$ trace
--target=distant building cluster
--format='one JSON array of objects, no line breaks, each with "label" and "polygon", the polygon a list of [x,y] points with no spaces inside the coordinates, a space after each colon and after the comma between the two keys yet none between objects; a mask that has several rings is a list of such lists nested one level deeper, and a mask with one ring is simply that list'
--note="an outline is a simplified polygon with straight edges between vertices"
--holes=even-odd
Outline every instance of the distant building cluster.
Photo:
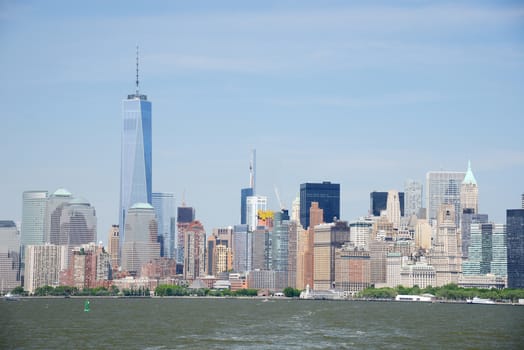
[{"label": "distant building cluster", "polygon": [[431,171],[426,174],[425,189],[420,181],[407,180],[402,190],[370,191],[370,206],[367,215],[347,221],[340,218],[340,185],[329,181],[300,183],[299,195],[288,210],[281,202],[278,210],[269,210],[267,197],[256,192],[256,154],[253,149],[249,166],[249,186],[240,190],[239,222],[207,232],[203,223],[196,218],[196,210],[185,203],[176,208],[173,193],[152,192],[152,154],[151,101],[139,93],[138,66],[136,92],[123,101],[120,197],[118,223],[108,228],[107,247],[97,242],[97,221],[95,208],[86,200],[61,188],[50,194],[45,190],[23,192],[22,222],[20,228],[11,220],[0,221],[0,272],[1,292],[5,293],[20,285],[30,293],[43,286],[71,286],[79,289],[115,286],[119,288],[152,288],[163,283],[236,290],[246,288],[280,291],[287,287],[350,296],[370,286],[437,287],[452,283],[467,287],[500,288],[524,288],[524,193],[521,209],[507,209],[506,223],[491,223],[487,215],[479,212],[479,188],[469,163],[466,172]]}]

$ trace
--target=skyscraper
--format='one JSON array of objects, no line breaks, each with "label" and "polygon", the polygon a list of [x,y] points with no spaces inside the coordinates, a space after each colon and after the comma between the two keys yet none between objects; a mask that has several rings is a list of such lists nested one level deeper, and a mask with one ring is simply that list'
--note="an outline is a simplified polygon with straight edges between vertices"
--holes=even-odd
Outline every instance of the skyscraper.
[{"label": "skyscraper", "polygon": [[175,241],[174,237],[175,235],[175,199],[173,193],[154,192],[152,195],[152,203],[157,217],[158,225],[158,235],[161,240],[161,256],[170,258],[174,257]]},{"label": "skyscraper", "polygon": [[471,169],[471,164],[472,163],[468,162],[468,168],[465,176],[463,180],[461,186],[460,195],[461,215],[465,209],[470,209],[474,214],[478,213],[478,188],[476,180]]},{"label": "skyscraper", "polygon": [[456,217],[456,222],[460,223],[460,194],[461,184],[466,174],[463,172],[439,171],[431,171],[426,174],[426,199],[427,217],[430,223],[435,220],[442,204],[451,204],[454,206],[454,210]]},{"label": "skyscraper", "polygon": [[[22,247],[29,245],[34,245],[43,244],[45,241],[44,237],[45,227],[45,219],[48,191],[24,191],[23,196],[22,221],[21,226],[21,243]],[[24,254],[23,249],[21,254]]]},{"label": "skyscraper", "polygon": [[[373,216],[380,216],[382,211],[387,209],[388,193],[390,192],[380,192],[374,191],[370,193],[370,211]],[[398,192],[398,198],[400,206],[400,215],[404,217],[404,192]]]},{"label": "skyscraper", "polygon": [[119,253],[120,240],[119,233],[119,226],[117,225],[112,225],[111,229],[109,230],[108,243],[108,253],[110,254],[112,267],[115,269],[120,266]]},{"label": "skyscraper", "polygon": [[524,209],[508,209],[506,218],[507,242],[507,264],[508,286],[510,288],[524,288]]},{"label": "skyscraper", "polygon": [[126,232],[125,222],[127,211],[130,207],[137,203],[147,203],[152,204],[152,109],[151,102],[147,100],[147,96],[139,94],[138,63],[138,46],[137,49],[136,90],[135,94],[128,95],[127,99],[122,101],[122,111],[123,119],[122,132],[121,165],[119,222],[121,241],[126,243]]},{"label": "skyscraper", "polygon": [[51,242],[55,244],[66,244],[72,246],[91,243],[96,243],[97,235],[97,221],[95,208],[91,206],[89,202],[82,198],[72,198],[63,208],[60,220],[60,227],[59,242]]},{"label": "skyscraper", "polygon": [[413,215],[419,215],[419,212],[422,207],[422,183],[412,180],[406,180],[404,187],[404,216],[409,217]]},{"label": "skyscraper", "polygon": [[233,270],[238,273],[242,273],[251,270],[252,256],[252,232],[249,231],[247,223],[244,225],[235,225],[233,229],[233,247],[234,251],[233,256]]},{"label": "skyscraper", "polygon": [[195,220],[195,210],[193,207],[189,207],[185,206],[185,202],[183,202],[181,207],[177,207],[177,221],[176,225],[177,229],[176,238],[176,258],[177,262],[183,264],[184,260],[184,255],[185,233],[189,226],[189,224]]},{"label": "skyscraper", "polygon": [[122,268],[127,271],[132,275],[139,275],[143,265],[156,258],[160,258],[160,245],[157,241],[157,221],[154,209],[149,203],[138,203],[129,208],[128,217],[126,220],[126,230],[128,233],[126,240],[123,241],[121,250],[122,254],[121,258]]},{"label": "skyscraper", "polygon": [[0,293],[4,294],[16,287],[21,285],[20,256],[20,234],[14,222],[12,221],[0,221],[0,276],[1,286]]},{"label": "skyscraper", "polygon": [[46,243],[48,243],[60,245],[67,244],[67,239],[60,236],[60,223],[63,209],[73,198],[72,194],[67,190],[62,188],[57,190],[48,198],[46,206],[45,223],[45,231],[44,238]]},{"label": "skyscraper", "polygon": [[249,187],[241,189],[241,210],[240,208],[241,215],[240,224],[247,224],[247,197],[255,196],[256,176],[256,151],[254,148],[252,151],[250,163],[249,167],[250,179],[250,183]]},{"label": "skyscraper", "polygon": [[254,231],[258,224],[258,215],[259,211],[267,211],[267,196],[251,196],[246,198],[246,209],[247,207],[246,216],[246,223],[250,231]]},{"label": "skyscraper", "polygon": [[183,275],[185,280],[192,280],[205,275],[206,265],[205,256],[206,234],[203,225],[198,221],[194,221],[189,224],[185,234],[184,253],[184,260]]},{"label": "skyscraper", "polygon": [[398,229],[400,226],[401,213],[400,208],[400,202],[399,195],[398,191],[394,190],[390,190],[388,193],[386,209],[386,215],[391,223],[393,223],[393,227]]},{"label": "skyscraper", "polygon": [[300,223],[306,230],[310,224],[310,215],[309,211],[312,202],[319,202],[319,208],[323,209],[323,217],[325,222],[328,223],[334,222],[334,218],[340,218],[340,184],[336,184],[329,182],[324,182],[320,183],[304,183],[300,185]]}]

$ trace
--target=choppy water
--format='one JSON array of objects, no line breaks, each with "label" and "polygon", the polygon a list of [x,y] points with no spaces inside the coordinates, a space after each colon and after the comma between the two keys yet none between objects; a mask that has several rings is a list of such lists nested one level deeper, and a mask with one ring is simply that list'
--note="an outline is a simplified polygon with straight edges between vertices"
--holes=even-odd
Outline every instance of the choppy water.
[{"label": "choppy water", "polygon": [[0,301],[0,349],[7,349],[262,349],[524,349],[524,307],[507,305],[484,305],[378,302],[272,300],[268,301],[239,299],[101,299],[91,298],[91,312],[83,312],[84,299],[34,299],[15,302]]}]

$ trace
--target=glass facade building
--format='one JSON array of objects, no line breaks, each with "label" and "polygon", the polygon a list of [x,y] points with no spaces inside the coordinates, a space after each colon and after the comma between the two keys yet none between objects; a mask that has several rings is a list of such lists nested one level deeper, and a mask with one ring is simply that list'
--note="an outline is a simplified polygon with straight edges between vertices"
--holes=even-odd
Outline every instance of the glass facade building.
[{"label": "glass facade building", "polygon": [[120,230],[120,235],[122,242],[126,242],[126,227],[125,223],[127,211],[130,207],[137,203],[147,203],[152,204],[152,105],[145,95],[139,95],[137,90],[137,94],[129,95],[127,99],[122,102],[123,123],[122,128],[121,165],[119,222]]},{"label": "glass facade building", "polygon": [[241,189],[241,201],[240,220],[240,224],[246,224],[247,222],[247,197],[253,196],[254,195],[253,190],[253,188],[245,188]]},{"label": "glass facade building", "polygon": [[507,246],[507,264],[508,286],[510,288],[524,288],[524,209],[509,209],[506,214]]},{"label": "glass facade building", "polygon": [[325,223],[329,223],[333,222],[334,218],[340,218],[340,184],[336,184],[329,182],[324,182],[320,183],[304,183],[300,185],[300,223],[305,229],[309,228],[310,220],[310,214],[309,210],[312,202],[318,202],[321,209],[323,209],[323,215]]},{"label": "glass facade building", "polygon": [[46,209],[48,193],[47,191],[24,191],[23,196],[22,221],[21,226],[21,246],[44,244],[45,240],[44,238]]},{"label": "glass facade building", "polygon": [[168,193],[154,192],[152,195],[152,203],[157,217],[158,225],[158,235],[161,242],[161,256],[164,257],[173,258],[175,249],[175,207],[175,199],[173,193]]},{"label": "glass facade building", "polygon": [[455,208],[456,222],[459,223],[461,214],[460,195],[461,185],[466,174],[465,172],[433,171],[426,174],[426,199],[427,217],[430,222],[436,218],[442,204],[453,204]]},{"label": "glass facade building", "polygon": [[420,210],[422,207],[422,199],[423,187],[421,183],[417,181],[411,180],[406,180],[404,186],[404,197],[405,203],[403,206],[401,203],[401,208],[404,207],[404,214],[402,215],[409,217],[413,215],[419,215]]},{"label": "glass facade building", "polygon": [[2,295],[16,287],[21,285],[20,262],[21,262],[20,253],[20,234],[14,222],[12,221],[0,221],[0,275],[1,287],[0,292]]}]

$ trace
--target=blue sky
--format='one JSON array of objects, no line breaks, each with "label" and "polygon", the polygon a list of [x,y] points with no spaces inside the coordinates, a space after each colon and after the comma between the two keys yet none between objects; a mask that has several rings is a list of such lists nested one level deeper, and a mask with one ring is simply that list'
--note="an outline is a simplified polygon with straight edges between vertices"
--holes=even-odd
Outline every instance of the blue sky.
[{"label": "blue sky", "polygon": [[99,239],[106,241],[108,228],[117,221],[119,191],[121,100],[134,91],[136,44],[140,46],[141,91],[153,102],[153,191],[174,192],[178,206],[183,195],[208,230],[238,223],[240,188],[248,186],[250,149],[257,148],[257,193],[268,196],[271,208],[276,210],[275,185],[287,207],[298,192],[300,183],[330,180],[341,184],[341,218],[350,220],[368,213],[370,191],[402,190],[406,178],[424,181],[427,170],[465,171],[470,159],[480,192],[480,210],[496,222],[505,222],[505,209],[519,207],[524,187],[524,4],[517,2],[443,2],[421,1],[389,2],[307,1],[178,1],[96,1],[73,3],[66,1],[1,1],[0,6],[0,93],[2,97],[0,154],[3,166],[0,172],[0,219],[20,220],[23,190],[68,188],[73,194],[87,198],[97,208]]}]

